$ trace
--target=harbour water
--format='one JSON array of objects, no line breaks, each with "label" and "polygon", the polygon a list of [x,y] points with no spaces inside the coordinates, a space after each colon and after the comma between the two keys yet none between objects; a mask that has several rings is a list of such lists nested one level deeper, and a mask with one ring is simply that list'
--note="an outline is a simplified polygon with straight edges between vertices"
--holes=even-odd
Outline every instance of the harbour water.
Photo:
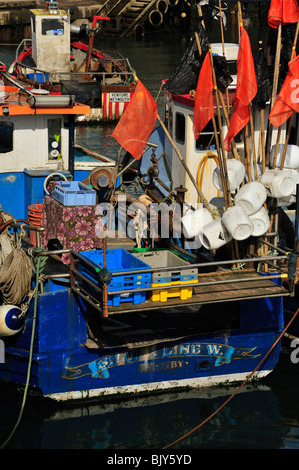
[{"label": "harbour water", "polygon": [[[103,404],[96,401],[73,406],[55,407],[47,402],[41,402],[28,398],[22,419],[15,433],[7,445],[7,449],[103,449],[106,461],[122,451],[131,451],[129,455],[138,455],[137,451],[147,449],[154,455],[166,446],[169,453],[179,452],[178,456],[191,454],[194,463],[199,461],[199,455],[191,452],[204,449],[299,449],[299,364],[291,362],[291,350],[286,347],[274,372],[262,381],[245,387],[218,413],[204,425],[177,443],[171,444],[196,427],[222,405],[235,391],[237,386],[228,388],[222,387],[209,390],[186,391],[152,396],[145,398],[137,396],[130,400]],[[158,95],[162,79],[167,78],[176,67],[190,40],[188,30],[153,34],[140,41],[130,38],[123,41],[101,38],[96,40],[95,47],[107,50],[117,49],[129,59],[138,76],[154,97]],[[110,136],[115,125],[97,125],[92,127],[80,126],[77,130],[76,142],[115,159],[119,146]],[[22,394],[9,393],[0,388],[0,446],[7,438],[17,421],[22,401]],[[0,46],[0,60],[10,63],[14,57],[15,46]],[[158,97],[159,113],[163,118],[162,96]],[[158,465],[158,461],[153,461],[153,465]]]}]

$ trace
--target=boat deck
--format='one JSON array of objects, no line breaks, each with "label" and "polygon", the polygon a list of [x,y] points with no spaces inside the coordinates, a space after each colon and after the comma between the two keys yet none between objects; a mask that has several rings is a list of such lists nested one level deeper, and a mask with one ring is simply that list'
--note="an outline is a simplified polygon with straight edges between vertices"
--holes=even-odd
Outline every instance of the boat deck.
[{"label": "boat deck", "polygon": [[[141,311],[157,310],[166,309],[172,307],[179,308],[183,307],[217,303],[270,297],[289,296],[290,292],[285,288],[275,283],[275,279],[269,279],[269,276],[264,278],[253,269],[247,269],[240,271],[221,270],[216,272],[199,274],[198,279],[198,283],[193,288],[193,294],[191,298],[182,301],[179,297],[168,298],[167,302],[154,301],[148,300],[140,304],[134,304],[131,302],[124,302],[116,307],[108,306],[109,315]],[[86,295],[92,302],[99,302],[99,300],[93,299],[89,293],[84,293],[75,286],[74,292]]]}]

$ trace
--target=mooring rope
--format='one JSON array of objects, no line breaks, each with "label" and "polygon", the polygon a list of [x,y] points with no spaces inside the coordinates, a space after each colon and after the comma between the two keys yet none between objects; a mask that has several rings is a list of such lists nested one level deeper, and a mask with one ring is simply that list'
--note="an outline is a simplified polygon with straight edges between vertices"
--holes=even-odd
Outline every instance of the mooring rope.
[{"label": "mooring rope", "polygon": [[31,337],[29,355],[27,375],[23,398],[19,415],[16,423],[8,438],[6,440],[1,446],[0,449],[3,449],[11,439],[20,423],[22,418],[26,402],[29,385],[31,373],[32,360],[33,356],[33,349],[35,334],[36,322],[37,304],[38,294],[38,290],[40,279],[40,275],[42,271],[45,264],[45,257],[38,256],[35,268],[36,278],[36,283],[34,297],[34,307],[33,316]]},{"label": "mooring rope", "polygon": [[242,384],[238,387],[232,395],[209,416],[205,420],[182,436],[166,446],[162,447],[163,450],[168,448],[181,441],[199,429],[211,419],[227,405],[232,399],[246,384],[249,380],[260,367],[270,354],[279,342],[291,324],[297,316],[299,312],[299,307],[287,325],[277,339],[263,358],[253,371],[249,374]]}]

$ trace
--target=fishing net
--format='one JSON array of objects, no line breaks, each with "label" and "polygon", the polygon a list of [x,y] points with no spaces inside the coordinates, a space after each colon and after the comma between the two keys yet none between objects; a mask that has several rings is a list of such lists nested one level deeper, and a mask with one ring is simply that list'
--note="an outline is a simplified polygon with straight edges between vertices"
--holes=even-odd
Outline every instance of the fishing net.
[{"label": "fishing net", "polygon": [[256,96],[254,102],[258,109],[265,109],[267,101],[269,101],[271,93],[271,85],[273,77],[269,69],[266,54],[263,48],[260,48],[256,54],[254,59],[256,76],[258,91]]},{"label": "fishing net", "polygon": [[[200,23],[198,30],[199,41],[202,53],[200,57],[196,40],[194,38],[185,52],[176,69],[165,84],[163,88],[174,94],[189,94],[191,90],[195,90],[197,86],[198,77],[206,54],[209,49],[209,42],[207,34],[203,26]],[[222,56],[213,56],[213,61],[216,77],[217,86],[221,93],[224,93],[227,87],[233,80],[228,69],[226,58]]]},{"label": "fishing net", "polygon": [[[21,237],[14,248],[8,234],[4,233],[1,236],[1,241],[2,263],[0,266],[0,289],[4,304],[20,305],[24,301],[30,290],[32,273],[33,270],[31,261],[24,251],[21,246]],[[4,250],[6,250],[6,255],[4,251]]]}]

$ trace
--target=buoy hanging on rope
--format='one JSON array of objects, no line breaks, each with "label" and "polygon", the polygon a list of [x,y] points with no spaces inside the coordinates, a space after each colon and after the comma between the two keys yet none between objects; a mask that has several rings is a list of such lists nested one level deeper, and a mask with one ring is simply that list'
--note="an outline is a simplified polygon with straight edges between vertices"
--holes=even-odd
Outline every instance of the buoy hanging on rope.
[{"label": "buoy hanging on rope", "polygon": [[5,336],[11,336],[16,334],[21,331],[24,326],[25,322],[25,316],[21,316],[22,311],[20,308],[13,305],[0,305],[0,337]]}]

